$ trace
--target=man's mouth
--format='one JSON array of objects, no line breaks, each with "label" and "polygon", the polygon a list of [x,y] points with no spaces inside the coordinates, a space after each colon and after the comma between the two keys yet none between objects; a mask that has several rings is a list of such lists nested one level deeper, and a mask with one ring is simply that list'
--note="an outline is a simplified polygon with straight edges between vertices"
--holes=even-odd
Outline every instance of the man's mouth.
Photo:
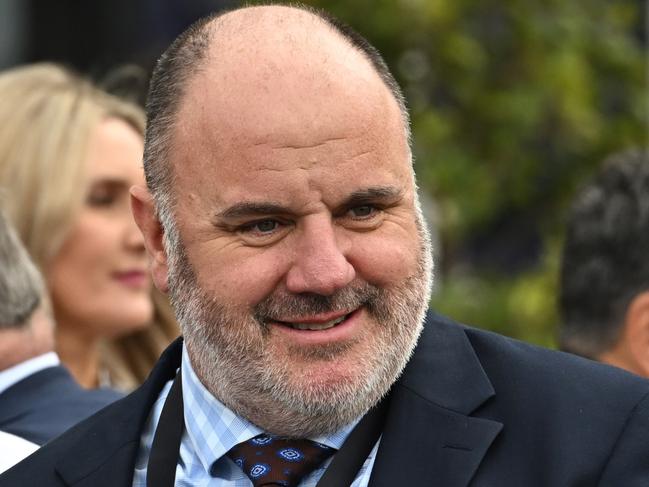
[{"label": "man's mouth", "polygon": [[344,321],[354,312],[340,315],[332,319],[326,320],[311,319],[305,320],[292,320],[290,321],[274,320],[272,321],[276,323],[297,330],[321,331],[331,329]]}]

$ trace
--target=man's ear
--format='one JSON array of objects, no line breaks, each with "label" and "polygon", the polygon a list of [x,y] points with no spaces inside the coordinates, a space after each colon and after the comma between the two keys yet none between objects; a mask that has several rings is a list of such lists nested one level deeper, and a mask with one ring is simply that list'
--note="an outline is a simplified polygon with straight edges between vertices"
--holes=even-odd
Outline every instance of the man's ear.
[{"label": "man's ear", "polygon": [[130,189],[131,201],[131,208],[135,221],[143,235],[146,249],[149,255],[149,262],[152,275],[155,286],[163,293],[167,293],[168,289],[168,274],[167,255],[163,243],[163,237],[164,231],[156,215],[153,198],[146,188],[142,186],[134,186]]},{"label": "man's ear", "polygon": [[649,291],[644,291],[635,296],[627,308],[625,319],[624,330],[622,334],[622,339],[626,341],[626,347],[630,356],[630,360],[635,370],[632,371],[645,377],[649,377]]}]

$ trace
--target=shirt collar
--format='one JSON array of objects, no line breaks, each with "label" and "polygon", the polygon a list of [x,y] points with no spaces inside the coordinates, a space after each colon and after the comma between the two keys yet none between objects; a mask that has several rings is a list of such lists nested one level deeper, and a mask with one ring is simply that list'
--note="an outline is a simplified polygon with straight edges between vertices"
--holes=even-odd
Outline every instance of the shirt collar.
[{"label": "shirt collar", "polygon": [[57,366],[60,362],[56,352],[49,352],[44,354],[31,358],[11,367],[0,372],[0,393],[27,377],[47,368]]},{"label": "shirt collar", "polygon": [[[210,393],[197,377],[192,367],[185,345],[183,343],[182,358],[182,380],[184,415],[186,429],[190,440],[197,455],[206,471],[211,472],[212,466],[233,447],[237,444],[248,440],[265,432],[255,425],[234,413]],[[331,434],[309,439],[334,448],[339,449],[360,418],[350,424]]]}]

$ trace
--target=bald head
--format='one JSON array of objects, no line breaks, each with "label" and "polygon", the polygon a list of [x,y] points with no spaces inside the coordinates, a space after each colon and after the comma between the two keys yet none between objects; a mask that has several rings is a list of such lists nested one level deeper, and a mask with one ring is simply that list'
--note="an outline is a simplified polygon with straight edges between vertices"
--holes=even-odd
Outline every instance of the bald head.
[{"label": "bald head", "polygon": [[225,13],[221,12],[198,21],[179,37],[160,58],[152,77],[147,106],[148,123],[144,155],[147,184],[156,201],[163,224],[171,218],[173,168],[169,162],[177,138],[191,128],[186,122],[194,123],[184,115],[201,118],[200,98],[210,96],[209,111],[217,110],[222,129],[213,134],[227,144],[227,127],[230,122],[247,123],[252,133],[260,121],[260,128],[266,130],[273,125],[273,119],[305,129],[304,123],[314,116],[300,112],[308,109],[312,115],[327,113],[326,106],[317,106],[311,93],[326,90],[349,105],[367,96],[373,89],[382,108],[399,111],[406,140],[409,140],[409,122],[401,91],[379,53],[362,37],[325,13],[307,8],[275,5],[243,8]]}]

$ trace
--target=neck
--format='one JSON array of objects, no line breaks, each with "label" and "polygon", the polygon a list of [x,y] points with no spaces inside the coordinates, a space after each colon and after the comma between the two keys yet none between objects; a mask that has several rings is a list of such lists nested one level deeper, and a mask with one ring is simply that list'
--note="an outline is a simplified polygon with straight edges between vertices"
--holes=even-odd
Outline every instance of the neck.
[{"label": "neck", "polygon": [[96,388],[99,384],[99,364],[100,360],[99,345],[99,339],[77,333],[76,330],[68,330],[63,326],[58,326],[56,335],[57,351],[61,361],[68,369],[77,382],[84,388]]},{"label": "neck", "polygon": [[31,328],[25,328],[27,329],[5,330],[0,331],[0,370],[4,370],[52,350],[52,348],[47,349],[38,346],[32,341],[33,335]]},{"label": "neck", "polygon": [[38,356],[53,350],[54,346],[52,327],[52,323],[47,313],[42,308],[38,308],[30,318],[28,322],[16,328],[8,328],[0,330],[0,370],[4,370],[27,360]]}]

